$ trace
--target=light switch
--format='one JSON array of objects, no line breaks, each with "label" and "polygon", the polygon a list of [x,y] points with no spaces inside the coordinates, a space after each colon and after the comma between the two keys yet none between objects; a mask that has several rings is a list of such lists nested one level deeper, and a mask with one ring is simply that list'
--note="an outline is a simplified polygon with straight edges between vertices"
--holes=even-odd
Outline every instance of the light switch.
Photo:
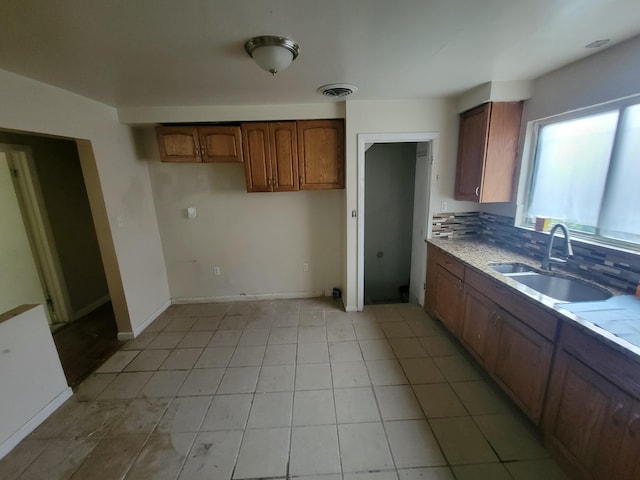
[{"label": "light switch", "polygon": [[195,219],[197,215],[197,211],[195,207],[188,207],[187,210],[187,217],[190,219]]}]

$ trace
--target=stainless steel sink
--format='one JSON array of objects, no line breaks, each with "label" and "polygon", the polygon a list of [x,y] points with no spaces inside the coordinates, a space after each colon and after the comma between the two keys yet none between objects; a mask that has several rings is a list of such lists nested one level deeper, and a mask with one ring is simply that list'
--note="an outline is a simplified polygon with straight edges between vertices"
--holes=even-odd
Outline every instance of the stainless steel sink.
[{"label": "stainless steel sink", "polygon": [[489,265],[492,269],[499,273],[507,274],[516,273],[531,272],[535,270],[527,265],[520,263],[501,263],[499,264],[495,264]]},{"label": "stainless steel sink", "polygon": [[560,301],[571,302],[597,301],[607,299],[612,296],[609,292],[599,287],[585,283],[580,280],[539,273],[531,271],[532,272],[505,274],[509,277],[531,288],[544,295]]},{"label": "stainless steel sink", "polygon": [[562,277],[550,273],[537,271],[533,268],[525,264],[519,263],[497,263],[489,265],[492,269],[535,290],[540,293],[558,301],[569,302],[573,302],[596,301],[608,299],[612,296],[609,292],[604,289],[577,279]]}]

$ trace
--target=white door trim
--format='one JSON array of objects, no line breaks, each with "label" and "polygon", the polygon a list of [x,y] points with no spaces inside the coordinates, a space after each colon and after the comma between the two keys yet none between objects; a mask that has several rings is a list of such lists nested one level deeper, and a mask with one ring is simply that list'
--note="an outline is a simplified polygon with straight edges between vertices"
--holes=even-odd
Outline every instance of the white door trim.
[{"label": "white door trim", "polygon": [[0,148],[7,156],[9,167],[15,170],[17,177],[14,182],[23,214],[24,222],[32,245],[35,262],[40,275],[45,297],[50,296],[54,305],[53,309],[45,305],[51,323],[68,322],[71,318],[70,300],[60,261],[43,199],[32,153],[30,147],[22,145],[0,144]]},{"label": "white door trim", "polygon": [[[439,132],[417,132],[415,133],[391,133],[361,134],[357,135],[358,168],[357,231],[357,310],[362,311],[364,307],[364,228],[365,206],[365,154],[368,144],[379,143],[385,143],[432,142],[431,154],[433,159],[437,158],[439,136]],[[430,224],[427,220],[431,218],[431,204],[430,199],[432,188],[432,182],[433,160],[429,165],[427,183],[428,187],[427,198],[427,216],[424,230],[426,239],[430,231]]]}]

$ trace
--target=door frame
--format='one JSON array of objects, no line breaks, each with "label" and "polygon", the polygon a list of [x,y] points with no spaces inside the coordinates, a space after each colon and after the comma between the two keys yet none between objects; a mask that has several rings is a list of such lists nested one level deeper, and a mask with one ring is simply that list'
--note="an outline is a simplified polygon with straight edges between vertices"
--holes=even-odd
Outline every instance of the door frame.
[{"label": "door frame", "polygon": [[425,224],[422,230],[424,234],[424,240],[430,237],[432,225],[429,220],[432,216],[430,199],[432,188],[434,159],[438,157],[439,145],[439,132],[417,132],[415,133],[385,133],[357,134],[357,144],[358,160],[357,169],[358,173],[357,226],[357,310],[361,312],[364,308],[364,239],[365,227],[364,223],[365,213],[365,165],[367,145],[378,143],[430,143],[430,158],[428,162],[426,185],[427,185],[426,200],[427,198]]},{"label": "door frame", "polygon": [[25,226],[32,250],[35,263],[39,274],[44,296],[47,301],[46,308],[51,325],[65,323],[71,320],[70,300],[66,283],[62,271],[61,263],[59,258],[40,185],[31,148],[24,145],[0,144],[0,151],[6,154],[9,167],[12,171],[13,182],[21,209]]}]

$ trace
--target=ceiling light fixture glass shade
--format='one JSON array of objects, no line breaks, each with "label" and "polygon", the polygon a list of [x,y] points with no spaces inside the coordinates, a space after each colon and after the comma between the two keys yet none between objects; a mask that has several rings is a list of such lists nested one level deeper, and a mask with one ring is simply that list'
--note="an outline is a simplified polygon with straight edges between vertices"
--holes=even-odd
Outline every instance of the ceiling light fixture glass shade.
[{"label": "ceiling light fixture glass shade", "polygon": [[260,68],[271,73],[272,75],[287,68],[293,60],[297,58],[299,51],[299,45],[294,41],[284,37],[274,36],[259,36],[250,39],[245,44],[245,50],[254,60]]}]

